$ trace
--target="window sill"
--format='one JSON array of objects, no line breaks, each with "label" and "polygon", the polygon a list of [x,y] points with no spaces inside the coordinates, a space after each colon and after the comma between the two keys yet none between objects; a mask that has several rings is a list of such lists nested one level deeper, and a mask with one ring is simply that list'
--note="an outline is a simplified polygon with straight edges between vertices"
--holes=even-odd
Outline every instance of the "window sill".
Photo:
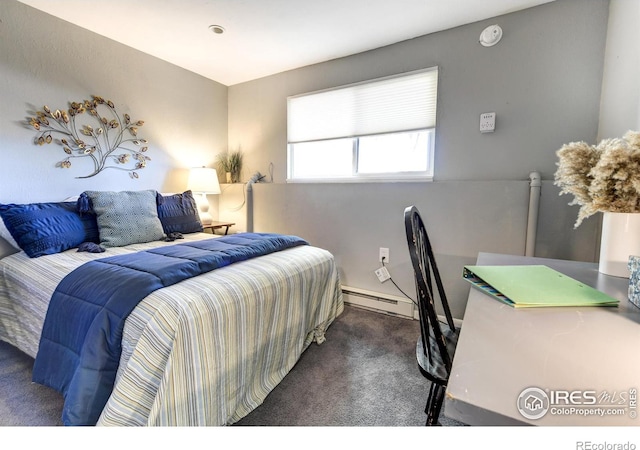
[{"label": "window sill", "polygon": [[424,182],[433,182],[433,176],[417,176],[395,177],[377,177],[373,176],[371,177],[367,177],[321,178],[293,179],[287,178],[285,183],[305,183],[309,184],[312,183],[319,184],[332,183],[336,184],[341,183],[383,183]]}]

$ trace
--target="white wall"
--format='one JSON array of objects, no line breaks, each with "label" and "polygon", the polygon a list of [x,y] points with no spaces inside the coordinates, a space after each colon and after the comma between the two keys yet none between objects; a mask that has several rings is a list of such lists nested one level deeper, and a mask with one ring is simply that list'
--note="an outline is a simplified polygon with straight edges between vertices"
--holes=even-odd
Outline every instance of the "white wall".
[{"label": "white wall", "polygon": [[607,36],[599,127],[597,140],[622,136],[627,130],[640,130],[640,2],[633,0],[611,0]]},{"label": "white wall", "polygon": [[[594,261],[598,220],[585,222],[577,231],[573,228],[578,208],[567,206],[571,198],[559,197],[552,181],[556,165],[555,151],[568,141],[596,139],[608,9],[608,0],[560,0],[541,6],[422,37],[371,51],[229,87],[229,147],[245,151],[245,179],[256,170],[265,173],[272,162],[274,184],[255,185],[255,231],[291,230],[331,250],[340,264],[344,281],[355,287],[399,295],[391,283],[380,284],[375,276],[379,247],[391,248],[390,271],[407,293],[414,291],[402,221],[403,207],[416,203],[435,229],[434,248],[440,259],[446,262],[447,287],[452,293],[453,309],[459,318],[463,314],[468,288],[460,276],[463,264],[474,263],[478,250],[522,254],[524,250],[528,174],[537,169],[544,179],[538,255]],[[439,89],[434,183],[377,183],[362,185],[286,185],[286,100],[287,96],[433,66],[439,66]],[[477,41],[484,27],[496,23],[503,27],[504,37],[496,47],[484,48]],[[497,112],[496,133],[482,135],[478,130],[479,114],[489,111]],[[481,217],[483,211],[492,211],[492,218]],[[490,182],[479,189],[478,182]]]},{"label": "white wall", "polygon": [[[59,201],[88,189],[114,190],[156,189],[164,192],[185,190],[187,168],[206,165],[212,167],[217,153],[225,151],[227,143],[227,87],[48,15],[14,0],[1,0],[0,5],[0,91],[2,106],[0,110],[0,202],[22,203],[44,201]],[[56,109],[67,108],[69,102],[92,98],[92,94],[111,99],[121,113],[127,112],[134,118],[146,121],[139,131],[139,137],[149,140],[148,155],[151,159],[147,167],[139,172],[140,178],[134,181],[126,172],[106,170],[90,179],[75,178],[90,172],[74,160],[69,170],[54,167],[65,155],[61,147],[54,144],[43,146],[33,145],[35,130],[23,124],[30,112],[46,105]],[[101,13],[108,11],[108,1]]]}]

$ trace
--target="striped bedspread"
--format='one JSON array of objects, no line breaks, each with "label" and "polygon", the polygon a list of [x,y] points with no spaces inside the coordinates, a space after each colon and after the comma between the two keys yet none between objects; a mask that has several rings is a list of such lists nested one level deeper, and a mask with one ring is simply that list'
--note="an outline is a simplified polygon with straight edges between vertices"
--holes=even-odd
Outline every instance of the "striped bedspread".
[{"label": "striped bedspread", "polygon": [[[333,257],[326,250],[305,245],[226,267],[154,292],[141,302],[125,322],[122,355],[114,389],[97,425],[221,425],[234,423],[260,405],[267,395],[287,374],[310,343],[324,341],[324,331],[343,309],[339,278]],[[173,243],[156,243],[109,249],[103,254],[78,253],[73,250],[30,260],[23,252],[0,259],[0,338],[35,357],[49,299],[57,284],[70,270],[89,260]],[[184,235],[189,240],[212,238],[210,234]]]}]

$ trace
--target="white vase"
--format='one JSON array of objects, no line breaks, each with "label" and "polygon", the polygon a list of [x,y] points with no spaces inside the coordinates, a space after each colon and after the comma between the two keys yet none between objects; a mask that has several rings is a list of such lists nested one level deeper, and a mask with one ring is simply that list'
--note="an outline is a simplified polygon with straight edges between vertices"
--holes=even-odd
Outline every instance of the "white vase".
[{"label": "white vase", "polygon": [[629,278],[628,262],[631,255],[640,256],[640,213],[623,213],[603,212],[603,219],[600,250],[599,268],[599,272],[608,275],[625,278]]}]

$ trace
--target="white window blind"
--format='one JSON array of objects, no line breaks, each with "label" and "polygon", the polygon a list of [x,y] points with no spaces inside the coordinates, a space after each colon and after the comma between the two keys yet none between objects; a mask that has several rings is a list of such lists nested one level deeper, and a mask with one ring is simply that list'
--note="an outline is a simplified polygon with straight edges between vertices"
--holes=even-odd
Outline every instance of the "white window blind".
[{"label": "white window blind", "polygon": [[288,144],[351,137],[434,128],[436,121],[437,83],[438,72],[436,67],[428,70],[346,86],[340,88],[296,96],[288,98]]}]

